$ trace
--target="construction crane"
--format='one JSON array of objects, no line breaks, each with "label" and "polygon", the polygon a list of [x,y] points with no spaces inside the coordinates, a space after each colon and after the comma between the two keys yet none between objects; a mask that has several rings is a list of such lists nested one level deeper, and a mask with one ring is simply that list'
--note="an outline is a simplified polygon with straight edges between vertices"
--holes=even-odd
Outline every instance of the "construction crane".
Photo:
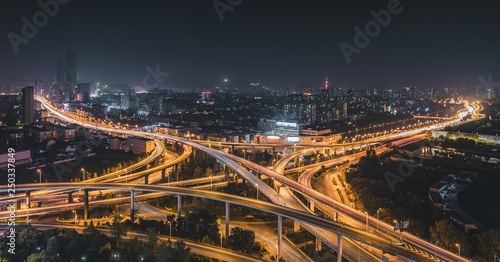
[{"label": "construction crane", "polygon": [[38,80],[36,78],[33,80],[17,79],[3,79],[5,80],[10,81],[14,81],[29,82],[33,82],[34,84],[35,92],[35,94],[38,89],[37,88],[37,83],[44,83],[44,81]]}]

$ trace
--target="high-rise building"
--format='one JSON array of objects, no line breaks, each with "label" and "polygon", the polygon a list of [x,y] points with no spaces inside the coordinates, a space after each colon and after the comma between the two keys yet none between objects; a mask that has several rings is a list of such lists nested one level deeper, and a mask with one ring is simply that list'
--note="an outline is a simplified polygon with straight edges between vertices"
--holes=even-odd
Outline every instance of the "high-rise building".
[{"label": "high-rise building", "polygon": [[56,82],[59,83],[63,83],[64,81],[63,63],[62,59],[57,59],[56,66]]},{"label": "high-rise building", "polygon": [[76,55],[72,50],[68,51],[66,55],[65,74],[65,98],[68,102],[73,100],[74,90],[77,83],[77,76],[76,59]]},{"label": "high-rise building", "polygon": [[23,88],[22,99],[23,97],[23,119],[24,123],[34,123],[34,89],[31,85],[27,87]]},{"label": "high-rise building", "polygon": [[77,81],[77,75],[76,60],[76,56],[75,52],[71,51],[68,51],[66,55],[65,82],[74,85],[76,85]]},{"label": "high-rise building", "polygon": [[90,102],[90,83],[82,83],[78,84],[76,89],[75,92],[75,101],[86,103]]},{"label": "high-rise building", "polygon": [[343,104],[343,115],[342,113],[343,117],[343,118],[347,118],[348,114],[347,109],[347,104],[345,101]]}]

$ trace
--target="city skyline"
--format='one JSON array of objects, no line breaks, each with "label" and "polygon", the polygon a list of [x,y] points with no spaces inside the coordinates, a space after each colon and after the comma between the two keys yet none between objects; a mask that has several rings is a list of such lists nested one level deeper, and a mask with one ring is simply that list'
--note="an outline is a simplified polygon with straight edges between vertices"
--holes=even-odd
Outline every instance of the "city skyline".
[{"label": "city skyline", "polygon": [[[252,82],[259,82],[274,88],[320,88],[323,84],[325,75],[329,75],[330,87],[393,88],[416,86],[423,88],[440,88],[452,85],[462,85],[468,82],[477,85],[479,75],[500,75],[495,61],[500,57],[498,49],[494,45],[499,37],[492,33],[499,18],[492,12],[499,4],[493,1],[485,1],[485,5],[470,7],[464,3],[448,2],[433,3],[400,1],[398,13],[392,14],[387,26],[379,25],[381,31],[370,39],[366,46],[351,54],[349,64],[340,46],[342,42],[355,48],[355,26],[365,30],[365,25],[376,20],[371,11],[380,14],[391,1],[356,1],[348,4],[316,3],[305,9],[297,3],[280,4],[248,2],[244,1],[230,11],[225,11],[221,20],[213,4],[162,3],[149,1],[137,8],[129,2],[95,2],[67,1],[58,11],[29,41],[18,45],[19,53],[15,53],[8,37],[3,38],[1,56],[10,63],[0,63],[1,78],[42,79],[48,83],[56,80],[55,65],[59,56],[68,50],[74,50],[78,56],[78,82],[102,82],[142,86],[147,66],[154,68],[158,63],[162,71],[171,73],[161,86],[168,88],[211,88],[221,84],[224,79],[229,79],[233,85],[244,86]],[[38,4],[22,5],[10,3],[8,8],[0,11],[6,21],[1,31],[6,35],[13,33],[22,36],[23,17],[31,18],[37,12],[43,10]],[[113,9],[121,14],[111,19]]]},{"label": "city skyline", "polygon": [[7,2],[0,11],[0,99],[0,261],[44,261],[307,262],[342,261],[357,262],[452,262],[500,262],[500,156],[500,86],[499,1],[415,1],[411,0],[291,1],[208,0],[184,1],[147,0],[33,0]]}]

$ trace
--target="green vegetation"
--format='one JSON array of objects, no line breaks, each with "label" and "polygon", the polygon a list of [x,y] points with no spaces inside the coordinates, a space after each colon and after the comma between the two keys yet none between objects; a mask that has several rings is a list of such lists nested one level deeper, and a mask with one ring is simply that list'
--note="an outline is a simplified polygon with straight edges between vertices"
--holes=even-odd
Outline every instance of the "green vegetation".
[{"label": "green vegetation", "polygon": [[[107,217],[111,216],[114,212],[112,206],[97,206],[89,208],[89,219],[95,219]],[[75,215],[75,213],[71,210],[67,210],[65,211],[64,211],[60,214],[59,219],[65,220],[74,219]],[[80,209],[75,209],[76,213],[80,219],[84,217],[84,209],[82,208],[78,208]]]},{"label": "green vegetation", "polygon": [[158,244],[157,237],[153,232],[149,232],[148,239],[146,243],[140,241],[136,238],[131,240],[124,240],[123,237],[127,234],[119,234],[109,237],[93,227],[86,228],[81,235],[73,229],[51,229],[44,231],[39,231],[31,226],[19,226],[15,228],[17,233],[16,240],[16,251],[14,255],[9,253],[7,243],[10,240],[6,237],[1,239],[0,256],[5,261],[24,261],[33,262],[52,261],[56,262],[61,261],[142,261],[210,261],[208,260],[200,260],[198,255],[194,260],[190,259],[190,248],[186,248],[184,242],[165,242]]},{"label": "green vegetation", "polygon": [[[438,241],[438,246],[443,247],[453,252],[459,251],[456,244],[460,244],[461,254],[466,257],[472,257],[474,261],[491,261],[496,252],[500,252],[500,229],[492,229],[481,234],[465,233],[464,228],[453,222],[438,209],[432,206],[428,199],[429,186],[437,181],[444,175],[448,174],[449,169],[434,169],[434,162],[430,160],[422,167],[417,166],[411,176],[407,177],[404,182],[399,184],[395,192],[391,192],[388,184],[383,175],[387,171],[398,173],[399,162],[387,161],[380,161],[378,156],[374,157],[363,157],[358,164],[357,171],[347,173],[346,177],[363,209],[371,215],[375,215],[380,207],[380,218],[393,225],[393,221],[410,220],[408,232],[433,242]],[[385,159],[397,152],[390,152],[381,156],[380,159]]]},{"label": "green vegetation", "polygon": [[234,250],[248,254],[258,254],[261,256],[268,253],[268,252],[259,242],[255,241],[255,235],[254,231],[244,229],[239,227],[235,227],[231,229],[230,234],[228,238],[228,247]]},{"label": "green vegetation", "polygon": [[287,238],[293,243],[297,245],[302,243],[315,240],[315,238],[309,231],[305,230],[301,230],[296,232],[291,232],[286,235]]}]

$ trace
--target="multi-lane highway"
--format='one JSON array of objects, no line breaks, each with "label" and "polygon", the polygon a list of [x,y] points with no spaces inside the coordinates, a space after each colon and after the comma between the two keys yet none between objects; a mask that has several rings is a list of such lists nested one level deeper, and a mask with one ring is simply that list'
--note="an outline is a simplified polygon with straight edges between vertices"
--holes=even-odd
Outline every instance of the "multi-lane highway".
[{"label": "multi-lane highway", "polygon": [[[237,164],[234,156],[222,153],[205,147],[191,141],[176,137],[167,135],[151,134],[147,133],[148,136],[153,136],[165,138],[184,143],[207,153],[223,162],[256,187],[272,201],[276,203],[284,203],[286,201],[259,179],[254,176],[243,167]],[[296,182],[289,180],[281,175],[259,166],[253,163],[236,158],[238,161],[246,166],[258,171],[265,175],[280,181],[288,186],[328,205],[342,206],[330,199]],[[81,121],[58,111],[45,101],[42,100],[42,104],[52,113],[69,122],[77,123],[92,128],[97,128],[105,131],[126,133],[136,135],[142,132],[127,130],[119,130],[103,126],[99,126]],[[360,212],[345,206],[342,211],[347,213],[354,217],[359,219],[365,215]],[[450,258],[461,261],[466,260],[449,252],[440,250],[438,257]],[[428,247],[433,249],[435,247],[424,241],[417,240],[424,248]],[[417,134],[423,130],[416,130],[405,133],[407,135]],[[442,127],[445,124],[440,124],[435,126],[426,128],[425,130]],[[364,233],[363,238],[371,239],[374,235]],[[449,125],[462,120],[458,119],[448,123]],[[391,250],[391,252],[399,252],[395,246],[395,250]],[[364,241],[369,244],[370,241],[365,239]],[[356,239],[360,236],[354,234]],[[461,118],[467,114],[461,114]]]}]

